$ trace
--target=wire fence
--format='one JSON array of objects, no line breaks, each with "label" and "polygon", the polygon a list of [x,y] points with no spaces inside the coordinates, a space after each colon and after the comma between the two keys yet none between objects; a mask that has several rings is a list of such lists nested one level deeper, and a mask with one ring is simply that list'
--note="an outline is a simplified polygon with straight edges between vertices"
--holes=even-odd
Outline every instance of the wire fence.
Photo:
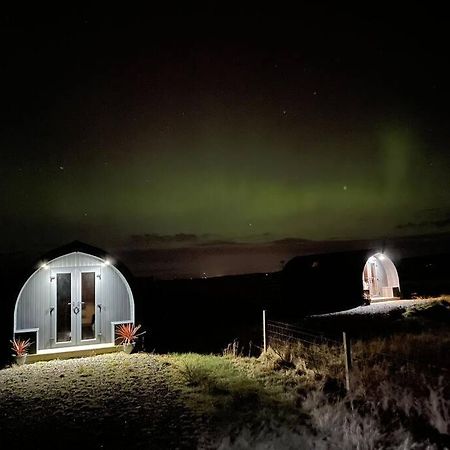
[{"label": "wire fence", "polygon": [[[349,372],[357,370],[362,372],[368,369],[380,368],[397,377],[404,376],[410,376],[417,377],[418,375],[436,377],[448,376],[450,372],[449,358],[433,359],[436,355],[428,354],[428,358],[412,354],[407,352],[403,353],[391,353],[369,346],[362,341],[351,343],[344,333],[339,336],[313,330],[308,330],[294,324],[273,320],[267,320],[264,313],[264,332],[266,347],[278,354],[281,358],[297,365],[299,361],[304,363],[306,369],[321,374],[331,375],[338,378],[345,378],[349,389]],[[381,339],[378,344],[382,348],[384,343]]]},{"label": "wire fence", "polygon": [[345,351],[342,339],[341,340],[337,337],[304,329],[292,324],[271,320],[266,320],[265,325],[266,345],[270,348],[284,360],[296,365],[303,363],[303,370],[317,373],[330,374],[338,378],[345,378]]},{"label": "wire fence", "polygon": [[301,341],[307,344],[319,344],[342,345],[342,341],[333,337],[329,337],[324,334],[305,329],[292,324],[271,320],[267,320],[266,323],[268,337],[270,342],[279,341],[282,343],[298,341]]}]

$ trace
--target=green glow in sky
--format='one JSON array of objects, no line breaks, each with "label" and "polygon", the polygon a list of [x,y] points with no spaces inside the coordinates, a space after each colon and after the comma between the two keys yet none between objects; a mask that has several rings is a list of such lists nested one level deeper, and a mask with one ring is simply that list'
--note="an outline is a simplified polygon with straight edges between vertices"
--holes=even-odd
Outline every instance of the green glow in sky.
[{"label": "green glow in sky", "polygon": [[143,135],[113,151],[106,146],[100,151],[88,146],[72,155],[66,153],[63,159],[56,158],[41,164],[23,162],[18,179],[17,168],[10,168],[2,182],[15,184],[7,209],[8,217],[35,223],[55,224],[55,228],[108,230],[111,236],[124,240],[131,234],[157,233],[162,234],[190,233],[249,242],[258,242],[289,237],[316,239],[342,238],[350,239],[399,234],[398,226],[414,220],[425,210],[444,207],[445,198],[436,186],[434,180],[439,172],[439,164],[427,165],[422,144],[412,131],[399,127],[384,127],[377,131],[340,136],[326,131],[308,130],[284,135],[262,130],[239,130],[235,134],[214,130],[207,133],[193,133],[193,137],[165,138],[158,143]]}]

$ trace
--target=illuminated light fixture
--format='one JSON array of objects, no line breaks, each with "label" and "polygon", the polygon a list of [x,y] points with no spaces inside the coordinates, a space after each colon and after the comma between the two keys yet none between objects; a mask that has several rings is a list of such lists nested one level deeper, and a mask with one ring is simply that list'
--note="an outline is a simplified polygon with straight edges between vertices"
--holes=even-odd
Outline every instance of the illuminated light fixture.
[{"label": "illuminated light fixture", "polygon": [[107,266],[111,265],[111,261],[107,259],[102,263],[102,266]]},{"label": "illuminated light fixture", "polygon": [[46,270],[50,267],[46,264],[48,263],[42,263],[40,267],[42,269]]},{"label": "illuminated light fixture", "polygon": [[386,258],[384,254],[380,254],[379,257],[380,260],[384,260]]}]

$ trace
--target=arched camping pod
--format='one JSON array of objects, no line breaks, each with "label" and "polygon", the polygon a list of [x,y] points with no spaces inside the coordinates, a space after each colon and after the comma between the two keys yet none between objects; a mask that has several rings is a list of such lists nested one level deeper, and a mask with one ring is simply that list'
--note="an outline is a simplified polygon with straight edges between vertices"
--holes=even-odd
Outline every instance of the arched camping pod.
[{"label": "arched camping pod", "polygon": [[19,337],[31,337],[37,354],[54,353],[80,349],[84,350],[105,348],[115,346],[115,327],[122,323],[134,323],[135,312],[133,295],[129,284],[123,273],[115,266],[114,261],[99,249],[76,242],[52,253],[52,257],[44,260],[23,285],[17,297],[14,314],[14,336]]},{"label": "arched camping pod", "polygon": [[400,298],[400,286],[398,273],[394,264],[390,258],[383,253],[376,253],[369,257],[364,267],[363,274],[363,288],[365,298],[371,301],[379,301],[397,298]]},{"label": "arched camping pod", "polygon": [[[290,260],[283,269],[283,285],[284,295],[287,301],[283,308],[287,308],[294,313],[301,315],[339,310],[356,306],[373,301],[400,298],[400,287],[398,274],[394,264],[386,255],[376,251],[360,250],[356,251],[299,256]],[[367,268],[374,260],[376,264],[372,267],[375,278],[370,289],[366,280]]]}]

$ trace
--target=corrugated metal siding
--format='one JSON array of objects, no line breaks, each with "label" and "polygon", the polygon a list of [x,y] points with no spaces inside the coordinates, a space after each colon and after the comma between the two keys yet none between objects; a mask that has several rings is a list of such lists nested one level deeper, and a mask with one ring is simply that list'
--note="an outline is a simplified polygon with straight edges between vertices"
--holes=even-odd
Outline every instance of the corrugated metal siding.
[{"label": "corrugated metal siding", "polygon": [[101,267],[101,280],[99,283],[99,301],[102,305],[102,328],[103,338],[102,342],[112,342],[111,329],[111,322],[116,321],[132,320],[132,312],[130,306],[130,302],[123,300],[129,298],[127,286],[123,281],[115,268],[109,266]]},{"label": "corrugated metal siding", "polygon": [[73,268],[87,266],[98,266],[102,263],[101,259],[93,256],[82,253],[76,252],[57,258],[49,263],[48,266],[51,268]]},{"label": "corrugated metal siding", "polygon": [[39,328],[39,343],[41,347],[43,342],[49,342],[50,334],[50,314],[51,292],[50,274],[48,270],[38,270],[29,280],[26,284],[18,300],[16,314],[16,324],[15,329],[20,330],[32,328]]},{"label": "corrugated metal siding", "polygon": [[52,270],[75,268],[100,267],[101,279],[96,278],[97,286],[97,304],[102,304],[101,321],[101,328],[97,326],[97,332],[102,331],[102,343],[112,342],[111,321],[134,321],[134,306],[131,292],[127,282],[114,266],[102,266],[102,261],[98,258],[81,253],[72,253],[48,262],[49,269],[40,269],[27,281],[18,297],[15,316],[15,331],[31,328],[39,328],[39,350],[50,348],[52,344],[50,338],[54,334],[50,331],[54,325],[50,309],[54,304],[54,280],[50,281]]},{"label": "corrugated metal siding", "polygon": [[386,274],[387,281],[387,285],[391,287],[399,287],[399,279],[397,270],[394,264],[390,259],[386,258],[383,262]]}]

